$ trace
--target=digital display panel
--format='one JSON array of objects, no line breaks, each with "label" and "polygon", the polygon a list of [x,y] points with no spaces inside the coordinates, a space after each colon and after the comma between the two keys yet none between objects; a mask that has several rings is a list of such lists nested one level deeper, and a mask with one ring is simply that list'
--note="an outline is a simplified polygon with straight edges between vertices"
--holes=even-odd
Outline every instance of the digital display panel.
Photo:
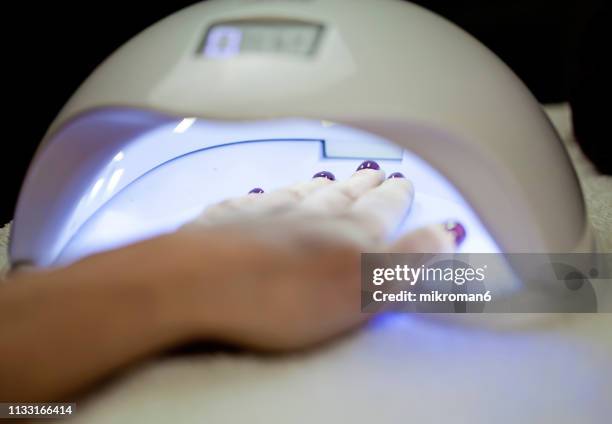
[{"label": "digital display panel", "polygon": [[207,32],[201,51],[204,56],[210,58],[226,58],[245,53],[270,53],[303,56],[312,56],[316,51],[323,27],[321,25],[298,22],[284,21],[238,21],[219,23],[211,26]]}]

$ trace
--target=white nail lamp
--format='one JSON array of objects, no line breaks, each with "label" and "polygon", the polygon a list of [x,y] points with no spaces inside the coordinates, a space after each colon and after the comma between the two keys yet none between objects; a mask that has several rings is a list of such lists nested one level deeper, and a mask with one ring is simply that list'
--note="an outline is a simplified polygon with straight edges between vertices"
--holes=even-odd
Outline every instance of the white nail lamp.
[{"label": "white nail lamp", "polygon": [[365,159],[375,159],[387,173],[400,171],[415,182],[415,205],[402,230],[451,219],[462,221],[468,233],[463,252],[558,252],[594,250],[580,187],[563,145],[532,95],[503,63],[469,35],[443,19],[413,4],[390,0],[292,0],[264,1],[228,0],[196,4],[165,19],[136,36],[105,61],[77,91],[52,124],[31,165],[18,202],[10,248],[11,262],[48,266],[71,262],[85,255],[171,230],[193,217],[208,204],[263,186],[266,191],[311,177],[317,171],[328,170],[345,179]]}]

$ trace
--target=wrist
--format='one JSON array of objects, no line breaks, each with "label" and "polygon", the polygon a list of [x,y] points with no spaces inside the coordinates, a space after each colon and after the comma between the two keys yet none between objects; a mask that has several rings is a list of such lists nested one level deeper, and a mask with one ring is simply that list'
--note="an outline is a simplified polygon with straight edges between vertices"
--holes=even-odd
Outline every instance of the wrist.
[{"label": "wrist", "polygon": [[97,276],[104,286],[115,285],[124,286],[125,296],[136,296],[140,292],[142,298],[133,301],[148,304],[156,319],[156,324],[177,340],[210,339],[222,338],[250,309],[250,296],[243,291],[252,288],[252,284],[243,284],[248,278],[244,272],[245,268],[257,273],[261,249],[246,245],[240,237],[232,237],[213,231],[178,231],[88,258],[76,265],[83,266],[83,273]]},{"label": "wrist", "polygon": [[86,296],[99,298],[106,306],[106,312],[118,327],[140,329],[143,338],[147,338],[157,345],[172,345],[187,341],[193,337],[193,326],[190,313],[185,303],[186,296],[184,284],[191,276],[191,270],[187,269],[179,259],[180,248],[172,237],[163,236],[110,251],[93,255],[67,267],[51,271],[47,277],[59,284],[69,286],[74,293],[87,292]]}]

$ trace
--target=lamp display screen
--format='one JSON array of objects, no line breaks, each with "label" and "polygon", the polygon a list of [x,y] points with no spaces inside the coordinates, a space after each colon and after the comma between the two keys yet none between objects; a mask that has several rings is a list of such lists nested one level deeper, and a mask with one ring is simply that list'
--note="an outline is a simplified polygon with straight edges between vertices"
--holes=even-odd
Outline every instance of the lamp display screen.
[{"label": "lamp display screen", "polygon": [[205,57],[214,58],[221,58],[230,57],[245,53],[272,53],[302,56],[312,56],[316,51],[323,27],[321,25],[298,22],[268,21],[237,21],[216,24],[210,27],[206,35],[201,51]]}]

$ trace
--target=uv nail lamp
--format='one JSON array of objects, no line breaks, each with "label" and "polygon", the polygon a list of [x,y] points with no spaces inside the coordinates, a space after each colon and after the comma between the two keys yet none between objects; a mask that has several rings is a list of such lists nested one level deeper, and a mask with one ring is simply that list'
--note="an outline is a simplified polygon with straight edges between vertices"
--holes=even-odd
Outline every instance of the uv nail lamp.
[{"label": "uv nail lamp", "polygon": [[172,15],[139,34],[106,60],[84,83],[53,122],[32,163],[19,199],[10,248],[11,262],[48,266],[70,262],[86,255],[172,230],[194,217],[209,204],[262,187],[267,191],[310,178],[321,169],[333,172],[340,179],[347,178],[364,159],[375,159],[387,173],[401,171],[414,182],[416,193],[413,208],[400,231],[450,219],[462,221],[468,234],[462,249],[466,252],[554,252],[593,251],[593,243],[578,182],[562,143],[532,95],[500,60],[465,32],[445,20],[413,4],[390,0],[223,0],[197,4]]}]

